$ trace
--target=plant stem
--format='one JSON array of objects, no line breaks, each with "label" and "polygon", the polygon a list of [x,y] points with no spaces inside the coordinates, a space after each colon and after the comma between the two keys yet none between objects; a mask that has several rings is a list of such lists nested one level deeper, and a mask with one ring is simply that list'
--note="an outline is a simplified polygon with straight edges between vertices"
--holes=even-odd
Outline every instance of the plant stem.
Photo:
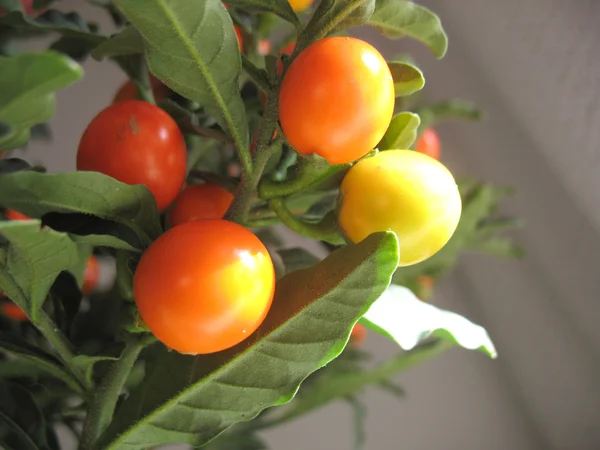
[{"label": "plant stem", "polygon": [[42,309],[38,314],[34,324],[42,334],[50,343],[58,354],[60,358],[65,365],[71,372],[78,381],[83,389],[90,388],[86,383],[83,371],[72,362],[76,355],[73,346],[69,341],[60,331],[56,325]]},{"label": "plant stem", "polygon": [[126,343],[126,346],[120,359],[111,363],[104,378],[95,390],[88,409],[88,414],[84,422],[81,439],[79,446],[79,450],[90,450],[95,442],[111,421],[119,395],[128,376],[141,351],[147,343],[147,336],[139,336],[135,335],[129,337]]},{"label": "plant stem", "polygon": [[269,206],[277,215],[281,221],[289,228],[297,233],[309,238],[316,239],[335,245],[343,245],[345,241],[337,226],[334,212],[328,213],[319,223],[308,223],[303,221],[293,214],[287,207],[282,198],[276,198],[269,201]]},{"label": "plant stem", "polygon": [[247,165],[243,164],[242,177],[233,202],[225,216],[225,220],[230,220],[238,223],[245,224],[250,208],[252,200],[258,196],[257,191],[259,182],[269,158],[282,146],[283,141],[280,135],[273,142],[273,136],[276,130],[278,117],[278,105],[279,81],[272,90],[268,93],[264,116],[255,150],[252,159],[252,164]]}]

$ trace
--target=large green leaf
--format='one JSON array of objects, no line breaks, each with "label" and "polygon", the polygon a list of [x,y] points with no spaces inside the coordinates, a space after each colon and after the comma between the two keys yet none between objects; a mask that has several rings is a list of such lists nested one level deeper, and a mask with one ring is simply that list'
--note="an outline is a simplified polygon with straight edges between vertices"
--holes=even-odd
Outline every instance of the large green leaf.
[{"label": "large green leaf", "polygon": [[273,419],[271,423],[267,422],[268,426],[278,425],[290,421],[315,410],[333,401],[346,398],[360,392],[369,386],[378,385],[385,382],[395,374],[440,354],[450,346],[438,340],[437,342],[425,344],[411,351],[400,354],[390,359],[369,370],[348,372],[330,371],[324,370],[311,386],[305,390],[301,396],[297,396],[289,405],[280,416]]},{"label": "large green leaf", "polygon": [[310,267],[318,263],[321,260],[316,256],[304,249],[299,247],[293,247],[295,248],[281,249],[277,251],[281,258],[287,274],[293,271]]},{"label": "large green leaf", "polygon": [[417,132],[420,122],[419,116],[410,112],[402,112],[393,117],[385,134],[377,146],[377,148],[381,150],[398,149],[409,149],[417,137]]},{"label": "large green leaf", "polygon": [[40,369],[46,373],[60,379],[75,390],[80,391],[81,387],[76,379],[69,372],[64,369],[58,360],[51,355],[23,340],[15,334],[0,333],[0,350],[21,360],[34,364],[37,369]]},{"label": "large green leaf", "polygon": [[411,350],[424,340],[432,336],[452,342],[467,349],[479,350],[494,358],[496,357],[496,350],[488,334],[484,328],[471,322],[458,314],[446,311],[418,299],[413,292],[403,286],[395,285],[390,285],[384,294],[374,303],[363,317],[360,322],[378,332],[391,338],[404,350]]},{"label": "large green leaf", "polygon": [[144,185],[127,185],[103,174],[94,172],[80,172],[49,174],[26,171],[0,175],[0,204],[22,212],[28,216],[37,218],[50,212],[91,214],[123,225],[134,231],[142,241],[148,243],[162,233],[154,197]]},{"label": "large green leaf", "polygon": [[47,121],[53,116],[55,108],[55,92],[67,86],[80,79],[83,74],[82,68],[69,58],[54,52],[44,52],[40,53],[27,53],[12,57],[0,57],[0,120],[10,125],[14,131],[10,139],[3,139],[0,150],[4,150],[17,147],[25,144],[29,136],[29,128],[35,124]]},{"label": "large green leaf", "polygon": [[264,322],[252,336],[234,348],[215,354],[193,357],[164,350],[154,364],[155,369],[135,392],[125,401],[108,430],[101,438],[97,448],[105,449],[140,449],[169,442],[183,442],[196,446],[203,445],[237,422],[250,420],[265,408],[286,403],[295,395],[299,385],[307,376],[339,355],[347,342],[353,325],[385,290],[398,261],[398,242],[393,232],[372,234],[359,244],[346,246],[334,252],[316,266],[288,274],[278,282],[272,308]]},{"label": "large green leaf", "polygon": [[228,0],[226,3],[231,7],[237,7],[249,11],[260,11],[271,12],[278,15],[285,20],[291,23],[298,28],[302,26],[298,18],[291,7],[288,0]]},{"label": "large green leaf", "polygon": [[10,431],[0,439],[0,448],[5,448],[23,450],[50,450],[46,437],[46,425],[44,417],[30,392],[19,384],[7,382],[0,378],[0,419],[1,429],[7,429]]},{"label": "large green leaf", "polygon": [[420,41],[429,47],[438,59],[442,58],[447,51],[448,41],[447,37],[439,19],[436,15],[427,9],[409,0],[377,0],[375,11],[369,20],[369,24],[381,30],[383,34],[391,38],[396,38],[408,36]]},{"label": "large green leaf", "polygon": [[425,84],[425,80],[421,71],[413,64],[407,62],[391,61],[388,65],[394,81],[395,91],[395,96],[408,96],[422,89]]},{"label": "large green leaf", "polygon": [[142,9],[139,0],[114,0],[116,4],[131,23],[140,33],[145,41],[147,61],[151,72],[173,90],[187,98],[194,100],[204,107],[231,136],[239,149],[247,149],[249,144],[249,133],[245,110],[238,87],[238,79],[241,72],[241,59],[232,21],[220,0],[205,0],[201,2],[194,2],[187,0],[146,0]]},{"label": "large green leaf", "polygon": [[30,318],[35,322],[40,309],[50,289],[56,278],[64,269],[74,273],[79,270],[80,262],[77,247],[65,233],[61,233],[45,228],[41,228],[38,219],[30,221],[0,222],[0,235],[7,241],[8,245],[0,247],[0,290],[4,292],[27,313]]}]

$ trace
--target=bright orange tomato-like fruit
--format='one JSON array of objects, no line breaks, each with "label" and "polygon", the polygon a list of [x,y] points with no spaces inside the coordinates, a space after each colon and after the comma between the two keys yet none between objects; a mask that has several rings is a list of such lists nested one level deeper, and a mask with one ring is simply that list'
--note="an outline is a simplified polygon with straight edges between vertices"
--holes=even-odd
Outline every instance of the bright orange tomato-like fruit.
[{"label": "bright orange tomato-like fruit", "polygon": [[354,347],[362,347],[367,337],[367,330],[365,326],[357,322],[353,328],[351,333],[350,340],[350,344]]},{"label": "bright orange tomato-like fruit", "polygon": [[[113,99],[112,104],[130,100],[139,100],[138,95],[139,95],[137,87],[131,80],[128,80],[120,87]],[[151,75],[150,78],[151,87],[156,101],[159,102],[167,98],[170,90],[158,79]]]},{"label": "bright orange tomato-like fruit", "polygon": [[156,106],[146,102],[131,100],[112,105],[100,112],[92,121],[84,132],[79,145],[77,157],[77,169],[84,171],[95,171],[103,173],[127,184],[145,184],[153,194],[160,210],[166,208],[177,196],[184,182],[187,159],[186,145],[182,134],[174,120],[165,112]]},{"label": "bright orange tomato-like fruit", "polygon": [[81,292],[86,295],[92,292],[97,286],[99,279],[100,274],[100,270],[98,261],[96,257],[92,255],[88,260],[85,268],[83,282]]},{"label": "bright orange tomato-like fruit", "polygon": [[461,198],[453,176],[440,162],[426,155],[410,150],[387,150],[357,162],[346,174],[341,184],[338,200],[340,205],[338,218],[340,227],[349,239],[354,242],[361,241],[372,233],[390,230],[396,233],[400,247],[400,266],[406,266],[418,263],[432,256],[446,244],[455,231],[461,215]]},{"label": "bright orange tomato-like fruit", "polygon": [[20,307],[15,304],[11,302],[3,302],[0,306],[3,315],[15,321],[24,321],[28,320],[28,317],[24,311]]},{"label": "bright orange tomato-like fruit", "polygon": [[279,99],[279,112],[280,122],[287,139],[300,154],[317,154],[328,160],[330,164],[340,164],[355,161],[370,152],[381,139],[388,127],[393,113],[395,99],[394,84],[387,63],[378,51],[369,44],[356,38],[344,37],[331,37],[316,42],[300,53],[288,68],[282,83]]},{"label": "bright orange tomato-like fruit", "polygon": [[17,221],[21,221],[32,220],[31,218],[15,210],[11,209],[7,209],[5,212],[5,216],[7,220]]},{"label": "bright orange tomato-like fruit", "polygon": [[234,198],[233,194],[219,186],[211,184],[198,184],[187,187],[181,192],[169,214],[171,226],[176,226],[186,222],[202,219],[221,219],[226,213]]},{"label": "bright orange tomato-like fruit", "polygon": [[172,228],[157,239],[143,255],[134,275],[134,296],[142,319],[155,336],[168,347],[184,354],[203,354],[217,352],[236,345],[251,335],[263,321],[269,310],[274,295],[275,279],[274,267],[269,254],[260,240],[250,231],[238,224],[220,219],[209,219],[188,222]]},{"label": "bright orange tomato-like fruit", "polygon": [[294,11],[297,12],[301,12],[305,10],[310,7],[314,0],[289,0],[289,3]]},{"label": "bright orange tomato-like fruit", "polygon": [[419,138],[416,144],[416,151],[427,155],[437,160],[441,159],[440,158],[441,150],[441,146],[439,137],[436,131],[432,128],[427,128]]}]

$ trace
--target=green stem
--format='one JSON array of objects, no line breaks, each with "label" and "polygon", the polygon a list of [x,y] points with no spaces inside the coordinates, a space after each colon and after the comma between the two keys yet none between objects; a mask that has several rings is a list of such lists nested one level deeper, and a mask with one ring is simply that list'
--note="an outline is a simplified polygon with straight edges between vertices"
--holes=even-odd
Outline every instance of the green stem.
[{"label": "green stem", "polygon": [[324,159],[314,156],[300,158],[294,176],[290,179],[283,182],[274,181],[269,179],[263,179],[259,185],[259,196],[264,199],[269,199],[288,196],[308,189],[313,186],[342,171],[347,169],[352,165],[348,164],[331,166]]},{"label": "green stem", "polygon": [[335,245],[342,245],[346,242],[339,230],[335,216],[333,212],[328,213],[319,223],[308,223],[301,220],[290,211],[282,198],[269,199],[269,206],[277,215],[281,221],[289,228],[297,233],[309,238],[323,241]]},{"label": "green stem", "polygon": [[269,82],[265,71],[260,69],[249,60],[245,55],[241,55],[242,59],[242,65],[244,69],[250,76],[258,85],[258,86],[266,91],[270,91],[271,87]]},{"label": "green stem", "polygon": [[111,363],[106,374],[100,384],[95,390],[89,406],[88,411],[83,427],[79,449],[82,450],[90,450],[95,442],[111,421],[118,399],[119,395],[128,376],[141,351],[147,343],[147,336],[131,336],[126,343],[126,347],[120,359]]},{"label": "green stem", "polygon": [[258,195],[258,185],[266,165],[271,156],[282,146],[284,140],[279,136],[273,141],[271,141],[276,130],[278,117],[278,100],[279,84],[276,84],[267,96],[267,102],[265,108],[265,113],[259,134],[257,143],[249,169],[243,164],[242,178],[237,190],[235,198],[225,216],[225,219],[244,224],[246,221],[252,202]]},{"label": "green stem", "polygon": [[[42,310],[38,312],[34,324],[55,350],[64,364],[70,371],[77,380],[83,389],[92,387],[87,385],[83,371],[79,367],[75,365],[73,361],[76,355],[73,346],[70,342],[61,332],[49,316]],[[79,392],[83,391],[80,387]]]}]

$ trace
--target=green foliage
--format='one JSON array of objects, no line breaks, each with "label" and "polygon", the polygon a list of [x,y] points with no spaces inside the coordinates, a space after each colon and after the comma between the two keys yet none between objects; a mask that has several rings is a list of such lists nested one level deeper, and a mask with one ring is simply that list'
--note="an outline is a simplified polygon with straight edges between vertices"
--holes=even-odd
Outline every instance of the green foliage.
[{"label": "green foliage", "polygon": [[390,61],[388,63],[394,82],[396,96],[407,96],[419,91],[425,86],[425,80],[421,71],[414,65],[408,62]]},{"label": "green foliage", "polygon": [[[172,89],[182,95],[203,105],[206,109],[229,134],[240,149],[246,150],[248,146],[248,128],[244,106],[239,93],[237,80],[242,69],[232,22],[220,0],[207,0],[201,5],[195,3],[178,0],[148,0],[142,9],[138,8],[139,4],[138,0],[114,0],[117,6],[142,35],[146,46],[146,57],[150,71]],[[196,28],[197,24],[210,21],[210,27]],[[183,70],[173,70],[179,66]]]},{"label": "green foliage", "polygon": [[[0,120],[9,126],[12,132],[8,133],[5,125],[4,136],[0,138],[0,151],[18,147],[24,145],[29,137],[29,130],[33,125],[46,121],[54,114],[55,106],[55,92],[67,86],[80,79],[83,73],[81,68],[77,64],[65,57],[52,52],[25,54],[12,57],[0,57]],[[28,77],[23,80],[23,73],[29,73]]]},{"label": "green foliage", "polygon": [[162,351],[153,372],[122,406],[113,423],[101,440],[102,449],[120,448],[141,449],[153,445],[177,441],[197,446],[205,444],[234,423],[252,418],[265,408],[286,403],[292,398],[303,379],[339,355],[347,341],[352,326],[386,288],[398,261],[398,243],[393,233],[374,234],[359,244],[346,246],[336,251],[314,267],[289,274],[279,281],[272,309],[260,328],[247,340],[234,348],[215,354],[193,357]]},{"label": "green foliage", "polygon": [[448,45],[448,40],[438,17],[427,9],[409,0],[377,0],[376,8],[368,23],[381,30],[383,34],[391,38],[397,38],[408,36],[420,41],[429,47],[437,58],[441,58],[445,55]]},{"label": "green foliage", "polygon": [[[51,10],[28,16],[19,0],[0,0],[0,56],[0,76],[0,174],[0,219],[11,208],[34,219],[20,222],[0,220],[0,293],[0,336],[0,448],[59,450],[53,427],[58,421],[75,431],[81,450],[140,449],[178,441],[213,450],[259,450],[269,448],[256,432],[294,420],[333,401],[343,400],[352,408],[355,449],[365,447],[365,406],[358,395],[373,386],[402,399],[405,393],[393,376],[456,345],[496,356],[486,331],[462,317],[421,302],[407,287],[418,293],[422,276],[439,277],[447,273],[466,250],[510,258],[521,256],[521,250],[503,232],[519,225],[518,220],[497,215],[499,202],[508,192],[485,183],[462,182],[463,214],[457,231],[442,251],[418,265],[398,268],[398,241],[392,232],[375,233],[358,244],[347,244],[335,219],[339,185],[352,164],[332,165],[317,155],[299,155],[286,139],[278,120],[279,91],[286,68],[306,46],[327,36],[352,34],[354,27],[371,24],[389,38],[411,37],[427,45],[438,59],[447,51],[447,38],[437,15],[409,0],[320,0],[305,14],[295,14],[287,0],[228,0],[226,9],[220,0],[88,0],[112,18],[117,30],[111,37],[100,34],[97,26],[78,14]],[[187,184],[203,182],[224,187],[236,196],[225,218],[251,228],[267,246],[276,264],[277,282],[272,307],[259,329],[238,345],[218,353],[192,356],[170,351],[151,334],[134,303],[134,273],[142,253],[170,226],[169,211],[158,211],[153,196],[145,185],[129,185],[97,172],[49,173],[2,152],[25,147],[30,138],[52,139],[49,121],[55,113],[55,93],[82,78],[83,70],[75,61],[91,55],[96,61],[110,59],[130,78],[145,101],[154,102],[149,73],[170,88],[158,104],[179,126],[188,148]],[[424,75],[408,55],[387,62],[394,80],[397,112],[375,151],[410,148],[423,130],[449,118],[476,120],[482,115],[474,105],[458,99],[419,105],[416,94],[425,86]],[[353,327],[361,323],[399,344],[399,354],[375,365],[351,338]],[[82,296],[83,272],[92,251],[116,263],[116,281],[104,291]],[[327,245],[325,259],[285,242],[272,225],[282,226]],[[24,53],[20,44],[31,37],[51,37],[48,51]],[[269,39],[275,50],[296,40],[294,53],[282,57],[277,50],[258,52],[261,39]],[[29,320],[17,323],[1,310],[11,301],[24,310]],[[240,53],[233,24],[243,31],[244,45]],[[34,0],[35,9],[53,7],[53,0]],[[136,151],[141,158],[147,150],[142,144]],[[207,258],[201,249],[191,257]]]},{"label": "green foliage", "polygon": [[408,112],[402,112],[393,117],[386,133],[380,142],[377,146],[380,150],[399,149],[409,149],[416,139],[417,137],[417,133],[420,123],[420,119],[418,115]]}]

